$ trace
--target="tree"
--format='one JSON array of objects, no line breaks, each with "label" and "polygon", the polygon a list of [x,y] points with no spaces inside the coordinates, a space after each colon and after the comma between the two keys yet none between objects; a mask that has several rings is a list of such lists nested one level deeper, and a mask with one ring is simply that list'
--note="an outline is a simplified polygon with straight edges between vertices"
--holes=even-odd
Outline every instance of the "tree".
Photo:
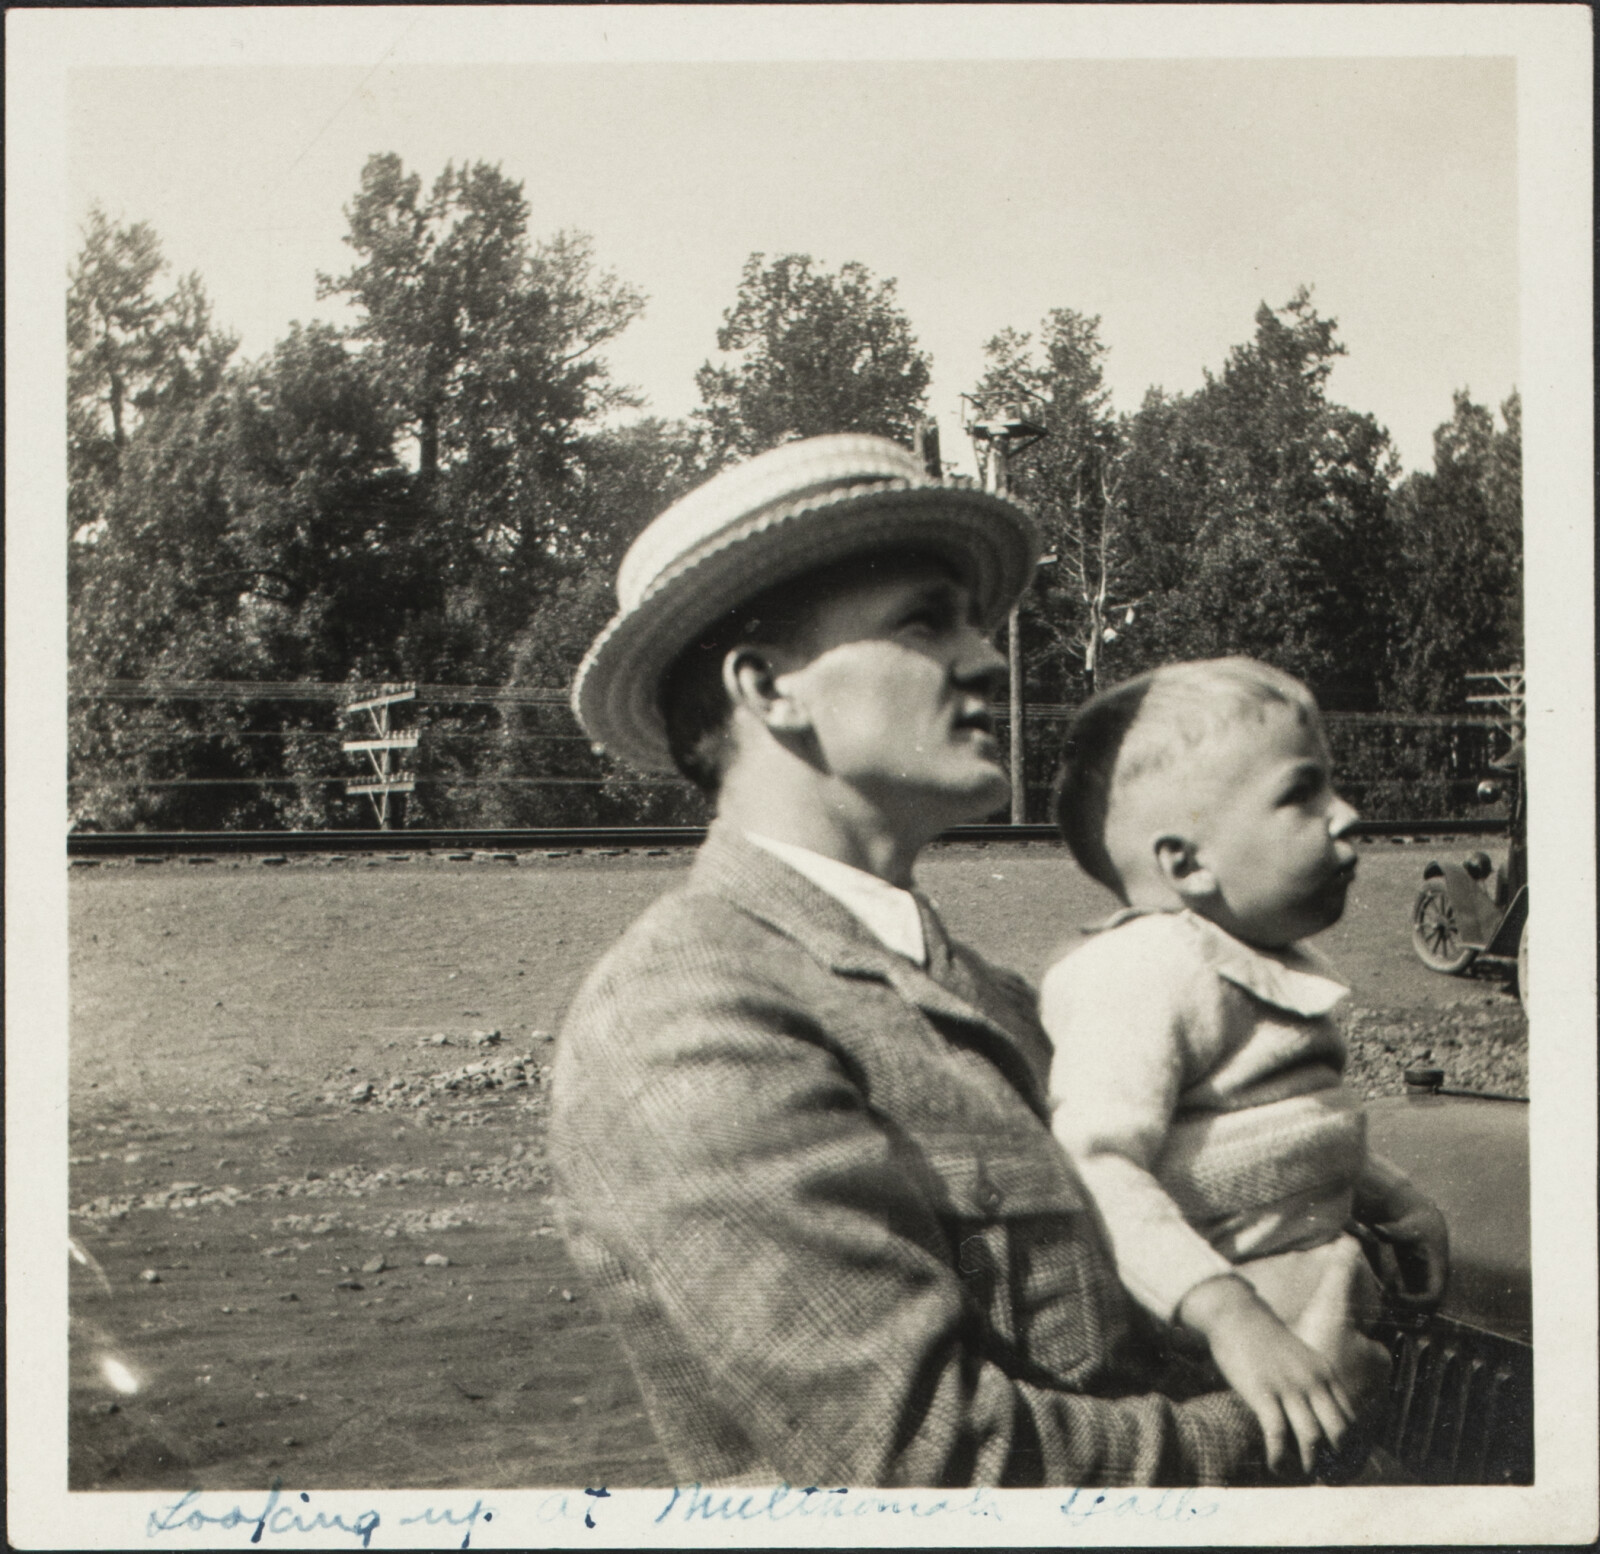
[{"label": "tree", "polygon": [[496,679],[508,668],[508,648],[541,590],[553,585],[577,546],[572,512],[592,434],[610,411],[635,403],[632,393],[613,382],[601,351],[643,308],[641,295],[595,265],[591,240],[574,232],[530,243],[523,187],[487,163],[446,167],[424,198],[420,176],[406,173],[398,155],[370,157],[357,196],[347,208],[348,242],[362,261],[342,277],[319,276],[319,294],[349,297],[359,314],[348,334],[402,437],[415,445],[418,495],[432,510],[456,618],[469,624],[484,646],[482,673]]},{"label": "tree", "polygon": [[552,538],[541,520],[549,510],[548,491],[572,470],[582,432],[610,411],[636,401],[612,380],[599,350],[642,311],[643,297],[610,273],[596,270],[589,238],[568,232],[530,246],[523,186],[486,163],[446,167],[424,199],[420,178],[391,153],[368,159],[358,195],[347,208],[348,242],[362,261],[342,277],[319,276],[319,295],[349,297],[360,314],[350,333],[402,432],[415,439],[418,469],[456,543],[455,566],[465,580],[501,577],[521,586]]},{"label": "tree", "polygon": [[1493,411],[1473,402],[1467,389],[1453,395],[1453,417],[1434,431],[1434,470],[1411,475],[1396,491],[1393,506],[1399,549],[1389,699],[1393,705],[1417,710],[1456,711],[1462,707],[1464,673],[1520,666],[1523,660],[1520,398],[1514,391],[1500,408],[1502,422],[1497,428]]},{"label": "tree", "polygon": [[[569,596],[568,580],[610,560],[634,509],[651,504],[685,461],[682,432],[604,430],[603,416],[632,400],[613,383],[598,350],[640,310],[639,296],[596,268],[588,240],[572,233],[531,245],[520,187],[486,165],[446,169],[428,198],[393,156],[370,161],[349,219],[363,264],[322,291],[351,295],[359,311],[353,330],[295,326],[264,361],[225,370],[231,340],[215,331],[197,278],[159,295],[160,247],[147,226],[120,229],[96,216],[70,281],[75,504],[71,639],[74,670],[99,678],[499,681],[507,676],[522,626]],[[331,776],[326,712],[260,702],[134,705],[80,697],[73,704],[72,761],[78,797],[103,823],[226,826],[351,819]],[[447,755],[428,742],[441,774],[475,780],[496,752],[492,712],[443,708],[432,724],[464,736]],[[462,792],[431,790],[414,801],[418,818],[443,819]],[[305,784],[252,791],[254,778]],[[206,779],[232,786],[148,787]]]},{"label": "tree", "polygon": [[1395,549],[1386,504],[1396,464],[1386,433],[1372,417],[1328,401],[1325,387],[1334,360],[1344,352],[1334,320],[1320,317],[1304,287],[1282,308],[1259,307],[1254,340],[1232,350],[1222,372],[1191,396],[1151,395],[1129,425],[1125,499],[1140,516],[1142,567],[1159,593],[1134,652],[1143,662],[1241,652],[1271,661],[1306,680],[1328,707],[1358,710],[1377,706],[1384,679],[1389,628],[1388,581]]},{"label": "tree", "polygon": [[1100,319],[1057,308],[1046,317],[1040,331],[1041,357],[1034,354],[1031,335],[1007,329],[987,343],[988,368],[973,397],[986,411],[1016,400],[1034,406],[1045,435],[1015,456],[1010,471],[1011,491],[1032,513],[1054,562],[1041,569],[1022,619],[1045,633],[1047,651],[1027,655],[1031,678],[1066,694],[1096,689],[1103,649],[1120,635],[1113,621],[1128,625],[1141,599],[1130,539],[1132,520],[1122,494],[1125,462],[1120,425],[1112,412],[1102,370],[1107,349],[1099,337]]},{"label": "tree", "polygon": [[[512,646],[508,682],[512,687],[563,688],[570,684],[580,660],[615,608],[614,577],[625,549],[652,518],[696,483],[693,433],[680,424],[648,419],[587,438],[582,464],[569,496],[570,543],[561,578],[540,593]],[[645,780],[603,765],[574,727],[563,695],[558,704],[515,704],[504,707],[494,745],[492,774],[501,779],[478,807],[479,823],[517,826],[618,823],[695,823],[705,820],[705,806],[686,784]]]},{"label": "tree", "polygon": [[852,261],[830,274],[805,254],[781,254],[768,265],[760,252],[751,254],[743,267],[737,298],[717,333],[718,349],[736,359],[719,365],[705,362],[695,376],[702,402],[695,419],[704,441],[704,461],[711,469],[789,440],[845,430],[872,433],[909,443],[926,395],[932,367],[895,300],[895,280],[876,281],[867,267]]},{"label": "tree", "polygon": [[[82,584],[69,615],[72,664],[91,678],[264,681],[474,677],[481,638],[453,608],[440,537],[393,449],[393,422],[356,361],[330,326],[295,327],[264,361],[235,368],[206,396],[148,419],[129,437],[103,531],[84,557]],[[74,703],[71,756],[81,784],[87,777],[98,819],[211,827],[281,823],[324,824],[341,806],[327,779],[339,770],[325,708],[265,702],[176,702],[135,707],[85,699]],[[226,787],[126,790],[121,784],[222,779]],[[297,777],[308,787],[252,790],[244,782]]]},{"label": "tree", "polygon": [[197,275],[185,275],[170,294],[158,295],[154,282],[167,267],[157,235],[146,223],[116,224],[95,204],[83,230],[83,244],[69,272],[67,296],[69,533],[83,543],[92,537],[130,436],[145,416],[195,399],[215,387],[237,340],[213,328],[208,299]]}]

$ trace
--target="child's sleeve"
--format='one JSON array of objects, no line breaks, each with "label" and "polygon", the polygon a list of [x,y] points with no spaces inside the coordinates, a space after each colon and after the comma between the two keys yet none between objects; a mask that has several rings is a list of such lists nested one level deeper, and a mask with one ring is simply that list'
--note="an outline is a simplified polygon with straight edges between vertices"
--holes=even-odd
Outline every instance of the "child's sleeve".
[{"label": "child's sleeve", "polygon": [[1182,1298],[1199,1282],[1232,1271],[1232,1265],[1187,1223],[1154,1174],[1184,1080],[1186,1005],[1194,1000],[1194,984],[1181,955],[1148,954],[1162,948],[1163,926],[1158,920],[1136,935],[1116,930],[1052,966],[1041,984],[1041,1019],[1054,1044],[1050,1090],[1054,1135],[1071,1155],[1106,1228],[1121,1280],[1139,1303],[1163,1321],[1172,1321]]}]

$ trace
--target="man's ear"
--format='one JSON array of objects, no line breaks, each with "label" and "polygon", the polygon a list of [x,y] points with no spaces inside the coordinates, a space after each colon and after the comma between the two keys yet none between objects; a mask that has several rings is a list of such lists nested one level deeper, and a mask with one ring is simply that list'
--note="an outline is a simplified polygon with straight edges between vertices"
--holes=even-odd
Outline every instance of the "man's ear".
[{"label": "man's ear", "polygon": [[742,645],[729,650],[724,659],[722,669],[723,684],[734,708],[744,708],[775,733],[795,733],[809,729],[809,720],[795,699],[784,690],[781,677],[766,653],[754,646]]},{"label": "man's ear", "polygon": [[1200,863],[1196,848],[1190,839],[1171,833],[1165,833],[1154,838],[1153,849],[1158,869],[1169,887],[1186,901],[1199,901],[1216,893],[1216,879],[1211,871]]}]

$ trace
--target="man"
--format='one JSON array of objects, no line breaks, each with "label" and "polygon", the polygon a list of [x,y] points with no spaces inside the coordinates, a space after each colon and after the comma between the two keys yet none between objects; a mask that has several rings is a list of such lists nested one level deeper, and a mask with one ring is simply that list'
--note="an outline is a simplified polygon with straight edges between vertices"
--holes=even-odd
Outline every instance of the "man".
[{"label": "man", "polygon": [[615,1324],[679,1481],[956,1485],[1244,1482],[1260,1475],[1262,1436],[1239,1398],[1183,1382],[1119,1287],[1080,1188],[1043,1121],[1047,1050],[1027,984],[947,940],[911,875],[919,850],[947,827],[992,814],[1009,791],[987,706],[1005,671],[988,635],[1029,581],[1038,541],[1021,510],[966,486],[929,481],[912,454],[878,438],[839,435],[784,446],[716,478],[656,519],[619,569],[619,611],[578,671],[573,704],[586,730],[613,755],[645,770],[679,769],[715,796],[716,820],[686,885],[657,901],[597,965],[570,1012],[558,1052],[551,1134],[569,1246]]}]

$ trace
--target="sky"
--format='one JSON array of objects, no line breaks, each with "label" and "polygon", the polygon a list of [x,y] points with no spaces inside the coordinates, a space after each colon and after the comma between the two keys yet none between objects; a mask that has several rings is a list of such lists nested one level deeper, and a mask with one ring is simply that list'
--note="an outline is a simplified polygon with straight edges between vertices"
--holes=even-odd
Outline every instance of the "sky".
[{"label": "sky", "polygon": [[370,154],[393,151],[428,183],[451,161],[489,161],[525,185],[533,237],[570,227],[592,235],[598,262],[648,295],[646,313],[607,351],[617,378],[642,390],[649,413],[680,417],[698,402],[694,384],[749,253],[805,252],[832,269],[851,259],[898,283],[898,297],[934,367],[930,398],[947,458],[969,459],[958,396],[981,376],[983,343],[1004,327],[1033,331],[1054,307],[1099,316],[1115,407],[1131,412],[1151,386],[1191,392],[1252,334],[1259,304],[1282,305],[1304,283],[1347,347],[1328,392],[1388,427],[1407,468],[1430,467],[1432,429],[1449,417],[1455,389],[1497,406],[1518,383],[1516,62],[1505,57],[870,60],[420,64],[382,59],[382,28],[372,29],[371,63],[96,67],[67,74],[68,217],[76,227],[92,204],[156,229],[175,274],[197,270],[246,357],[267,351],[295,319],[348,317],[315,295],[315,274],[349,268],[343,212]]}]

